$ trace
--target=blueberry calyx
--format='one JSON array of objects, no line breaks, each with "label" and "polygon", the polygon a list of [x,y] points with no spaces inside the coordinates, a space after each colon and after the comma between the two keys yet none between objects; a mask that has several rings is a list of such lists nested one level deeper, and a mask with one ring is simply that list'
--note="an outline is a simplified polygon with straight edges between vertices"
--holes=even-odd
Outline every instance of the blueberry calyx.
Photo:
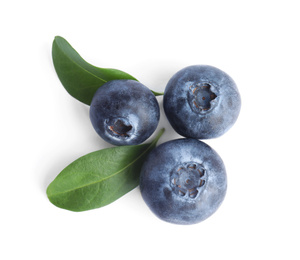
[{"label": "blueberry calyx", "polygon": [[132,130],[133,128],[129,121],[125,118],[114,118],[112,119],[106,120],[106,126],[109,133],[111,135],[115,137],[121,137],[128,138],[132,134]]},{"label": "blueberry calyx", "polygon": [[206,83],[196,83],[198,84],[194,84],[189,87],[188,96],[188,102],[191,108],[195,113],[204,114],[211,110],[215,107],[216,103],[216,99],[217,97],[216,93],[212,91],[211,86],[210,84]]},{"label": "blueberry calyx", "polygon": [[201,164],[194,162],[184,163],[179,165],[172,170],[170,177],[171,181],[171,185],[173,192],[181,197],[191,198],[195,199],[202,189],[206,182],[206,172],[204,168]]}]

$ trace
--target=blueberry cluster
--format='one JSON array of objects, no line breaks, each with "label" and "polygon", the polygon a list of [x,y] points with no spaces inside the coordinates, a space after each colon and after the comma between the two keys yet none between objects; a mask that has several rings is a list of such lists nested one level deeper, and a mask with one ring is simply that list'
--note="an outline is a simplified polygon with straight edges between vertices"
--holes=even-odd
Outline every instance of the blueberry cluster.
[{"label": "blueberry cluster", "polygon": [[[221,204],[225,196],[227,185],[226,170],[223,162],[219,155],[209,146],[198,139],[206,139],[219,137],[229,130],[236,121],[240,111],[241,103],[240,95],[234,81],[224,72],[215,67],[204,65],[188,66],[177,72],[169,81],[165,89],[163,101],[163,107],[168,120],[176,132],[185,138],[165,142],[151,151],[142,167],[140,178],[140,188],[143,199],[155,215],[165,221],[177,224],[193,224],[204,220],[213,214]],[[115,145],[131,145],[141,143],[151,136],[157,127],[160,116],[158,103],[153,93],[146,87],[137,81],[129,80],[114,80],[106,83],[96,91],[90,107],[90,115],[91,121],[97,133],[105,140]]]}]

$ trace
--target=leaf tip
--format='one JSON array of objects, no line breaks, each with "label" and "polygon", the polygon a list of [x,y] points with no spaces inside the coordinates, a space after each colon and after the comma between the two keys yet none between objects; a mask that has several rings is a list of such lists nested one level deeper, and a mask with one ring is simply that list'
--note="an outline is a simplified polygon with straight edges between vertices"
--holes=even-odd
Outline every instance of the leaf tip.
[{"label": "leaf tip", "polygon": [[64,38],[58,35],[57,35],[54,37],[54,41],[61,40],[66,40]]},{"label": "leaf tip", "polygon": [[164,128],[160,129],[160,131],[158,133],[158,138],[160,138],[163,134],[165,132],[165,128]]},{"label": "leaf tip", "polygon": [[51,194],[51,184],[53,183],[50,183],[47,188],[46,190],[46,194],[49,200],[50,200]]}]

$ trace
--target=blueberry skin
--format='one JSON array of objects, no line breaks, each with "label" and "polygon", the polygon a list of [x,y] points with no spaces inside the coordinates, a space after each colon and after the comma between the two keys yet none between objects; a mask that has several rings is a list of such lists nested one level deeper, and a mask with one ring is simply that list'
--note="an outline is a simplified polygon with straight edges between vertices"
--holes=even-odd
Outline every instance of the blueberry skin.
[{"label": "blueberry skin", "polygon": [[140,188],[143,199],[156,216],[165,221],[176,224],[195,224],[204,220],[213,214],[218,208],[222,202],[225,196],[227,187],[227,180],[225,167],[221,158],[212,148],[203,142],[195,139],[186,138],[169,141],[158,146],[153,150],[150,153],[142,167],[140,178]]},{"label": "blueberry skin", "polygon": [[170,123],[176,132],[183,136],[198,139],[207,139],[219,137],[229,130],[237,120],[241,106],[241,99],[236,84],[229,75],[217,68],[206,65],[193,65],[185,68],[177,72],[169,81],[165,89],[163,104],[165,113]]},{"label": "blueberry skin", "polygon": [[160,116],[159,106],[156,98],[152,92],[144,85],[134,80],[112,80],[102,85],[96,92],[92,100],[90,107],[90,119],[95,130],[105,141],[115,145],[135,145],[143,142],[152,135],[152,133],[156,130]]}]

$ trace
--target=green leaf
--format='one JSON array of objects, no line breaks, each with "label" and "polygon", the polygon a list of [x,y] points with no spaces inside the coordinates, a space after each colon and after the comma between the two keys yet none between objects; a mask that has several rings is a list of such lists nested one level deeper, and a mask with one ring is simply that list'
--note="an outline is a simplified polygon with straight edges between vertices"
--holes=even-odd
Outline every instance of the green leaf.
[{"label": "green leaf", "polygon": [[122,79],[127,79],[136,80],[135,78],[128,74],[122,71],[114,69],[102,68],[96,67],[86,62],[73,48],[65,39],[59,36],[56,36],[53,42],[52,49],[52,56],[55,69],[58,76],[62,84],[71,96],[88,105],[90,105],[93,96],[97,89],[101,86],[106,82],[111,80]]},{"label": "green leaf", "polygon": [[60,173],[47,188],[47,195],[50,201],[58,207],[73,211],[83,211],[101,207],[106,205],[114,201],[133,189],[139,184],[139,176],[142,165],[149,152],[155,147],[157,142],[165,130],[163,128],[151,143],[131,146],[122,146],[105,149],[88,154],[76,160],[64,169]]}]

